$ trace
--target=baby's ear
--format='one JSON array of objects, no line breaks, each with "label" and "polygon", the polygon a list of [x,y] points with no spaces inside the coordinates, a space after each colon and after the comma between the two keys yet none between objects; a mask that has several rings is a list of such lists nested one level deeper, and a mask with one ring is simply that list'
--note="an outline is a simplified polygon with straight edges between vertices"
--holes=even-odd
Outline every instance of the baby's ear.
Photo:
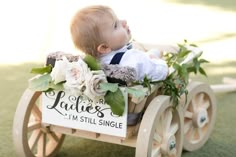
[{"label": "baby's ear", "polygon": [[105,54],[111,52],[111,48],[105,44],[101,44],[97,47],[97,51],[102,54]]}]

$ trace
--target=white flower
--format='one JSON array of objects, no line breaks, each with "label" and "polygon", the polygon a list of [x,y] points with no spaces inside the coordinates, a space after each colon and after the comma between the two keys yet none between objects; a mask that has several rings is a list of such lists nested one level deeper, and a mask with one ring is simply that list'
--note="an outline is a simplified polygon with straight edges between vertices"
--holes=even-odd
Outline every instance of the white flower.
[{"label": "white flower", "polygon": [[65,81],[65,73],[67,66],[69,62],[66,57],[63,57],[63,60],[59,60],[55,62],[55,65],[50,74],[52,78],[52,82],[53,80],[55,84],[56,84],[60,82]]},{"label": "white flower", "polygon": [[100,89],[100,85],[99,84],[103,82],[107,82],[106,77],[106,76],[102,70],[98,70],[100,71],[92,71],[92,72],[87,74],[86,77],[86,88],[84,92],[84,94],[88,97],[93,100],[97,100],[97,99],[102,97],[105,96],[106,93],[107,92]]},{"label": "white flower", "polygon": [[80,59],[76,62],[72,62],[68,64],[65,75],[66,83],[64,84],[64,88],[67,90],[69,90],[71,94],[80,95],[85,89],[85,78],[87,74],[91,73],[86,63],[81,59]]},{"label": "white flower", "polygon": [[204,52],[202,50],[197,47],[190,46],[186,46],[186,48],[190,51],[191,51],[187,56],[183,62],[180,64],[185,64],[190,62],[194,60],[193,59],[198,57],[202,55],[201,54]]}]

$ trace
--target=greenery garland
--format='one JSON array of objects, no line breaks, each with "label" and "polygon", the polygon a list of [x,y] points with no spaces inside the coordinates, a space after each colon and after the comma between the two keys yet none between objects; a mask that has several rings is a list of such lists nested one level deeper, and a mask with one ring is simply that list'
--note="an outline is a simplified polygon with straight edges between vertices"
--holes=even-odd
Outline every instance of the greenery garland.
[{"label": "greenery garland", "polygon": [[[149,89],[151,93],[151,84],[158,84],[161,88],[159,89],[161,94],[170,96],[173,103],[174,108],[179,104],[179,100],[182,94],[188,95],[188,92],[186,88],[188,84],[190,72],[195,74],[199,73],[206,76],[206,72],[204,70],[201,66],[204,63],[208,63],[208,61],[204,59],[200,59],[202,52],[197,55],[198,56],[193,56],[189,62],[184,62],[188,56],[192,51],[188,49],[189,46],[198,47],[194,44],[188,44],[185,39],[183,44],[178,44],[179,50],[177,53],[171,52],[165,52],[164,58],[166,61],[170,69],[172,69],[171,73],[165,80],[159,81],[153,81],[146,76],[142,82],[134,82],[133,85],[137,85],[138,84]],[[40,68],[33,68],[30,72],[39,75],[33,78],[29,82],[29,88],[35,91],[41,91],[46,92],[52,90],[63,90],[63,84],[67,81],[63,81],[56,84],[52,81],[50,74],[53,68],[51,65]],[[125,107],[125,103],[123,95],[117,83],[106,83],[102,82],[104,83],[100,83],[100,88],[105,91],[106,91],[106,95],[104,97],[107,104],[110,105],[111,109],[114,114],[121,115],[123,114]],[[92,71],[101,70],[101,66],[95,58],[89,55],[85,55],[84,61]],[[148,93],[145,92],[145,90],[140,90],[136,89],[131,87],[125,87],[127,92],[133,96],[136,97],[146,96]]]}]

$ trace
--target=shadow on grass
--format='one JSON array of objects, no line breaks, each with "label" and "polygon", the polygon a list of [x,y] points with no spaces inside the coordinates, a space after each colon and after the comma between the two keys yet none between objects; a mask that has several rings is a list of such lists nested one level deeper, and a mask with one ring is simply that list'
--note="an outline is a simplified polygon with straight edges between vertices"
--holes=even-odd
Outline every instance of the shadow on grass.
[{"label": "shadow on grass", "polygon": [[[15,112],[19,99],[28,85],[28,79],[35,76],[29,73],[32,67],[37,67],[42,66],[42,64],[26,63],[27,64],[15,65],[0,65],[0,74],[1,78],[0,85],[0,94],[1,98],[0,107],[0,145],[1,143],[0,152],[3,157],[15,156],[15,154],[12,139],[12,126]],[[194,152],[183,152],[183,157],[212,157],[210,156],[219,157],[223,156],[226,157],[233,157],[236,153],[236,132],[233,130],[236,125],[236,104],[235,106],[236,98],[236,92],[232,93],[216,94],[218,110],[217,111],[217,118],[213,133],[207,143],[200,149]],[[57,157],[97,157],[133,157],[135,154],[135,149],[133,148],[107,143],[68,136],[66,138],[61,149],[58,154]],[[207,78],[200,76],[190,76],[193,80],[205,82],[209,84],[217,84],[221,83],[222,78],[226,76],[236,78],[236,62],[231,61],[219,64],[215,64],[211,63],[204,66],[205,71],[209,74]]]},{"label": "shadow on grass", "polygon": [[57,157],[134,157],[135,155],[135,148],[118,145],[109,143],[91,140],[79,138],[75,139],[72,138],[74,137],[69,137],[67,136],[64,144],[61,150],[58,154]]},{"label": "shadow on grass", "polygon": [[164,1],[177,3],[190,4],[197,4],[209,6],[213,7],[217,7],[223,10],[227,10],[234,11],[236,12],[236,1],[234,0],[166,0]]}]

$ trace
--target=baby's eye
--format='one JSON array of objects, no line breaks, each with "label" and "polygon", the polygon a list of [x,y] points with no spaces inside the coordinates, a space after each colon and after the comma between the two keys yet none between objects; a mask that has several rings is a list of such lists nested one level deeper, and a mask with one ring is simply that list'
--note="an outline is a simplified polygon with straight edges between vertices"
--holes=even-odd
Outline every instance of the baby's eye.
[{"label": "baby's eye", "polygon": [[118,25],[117,20],[114,25],[114,29],[117,29]]}]

